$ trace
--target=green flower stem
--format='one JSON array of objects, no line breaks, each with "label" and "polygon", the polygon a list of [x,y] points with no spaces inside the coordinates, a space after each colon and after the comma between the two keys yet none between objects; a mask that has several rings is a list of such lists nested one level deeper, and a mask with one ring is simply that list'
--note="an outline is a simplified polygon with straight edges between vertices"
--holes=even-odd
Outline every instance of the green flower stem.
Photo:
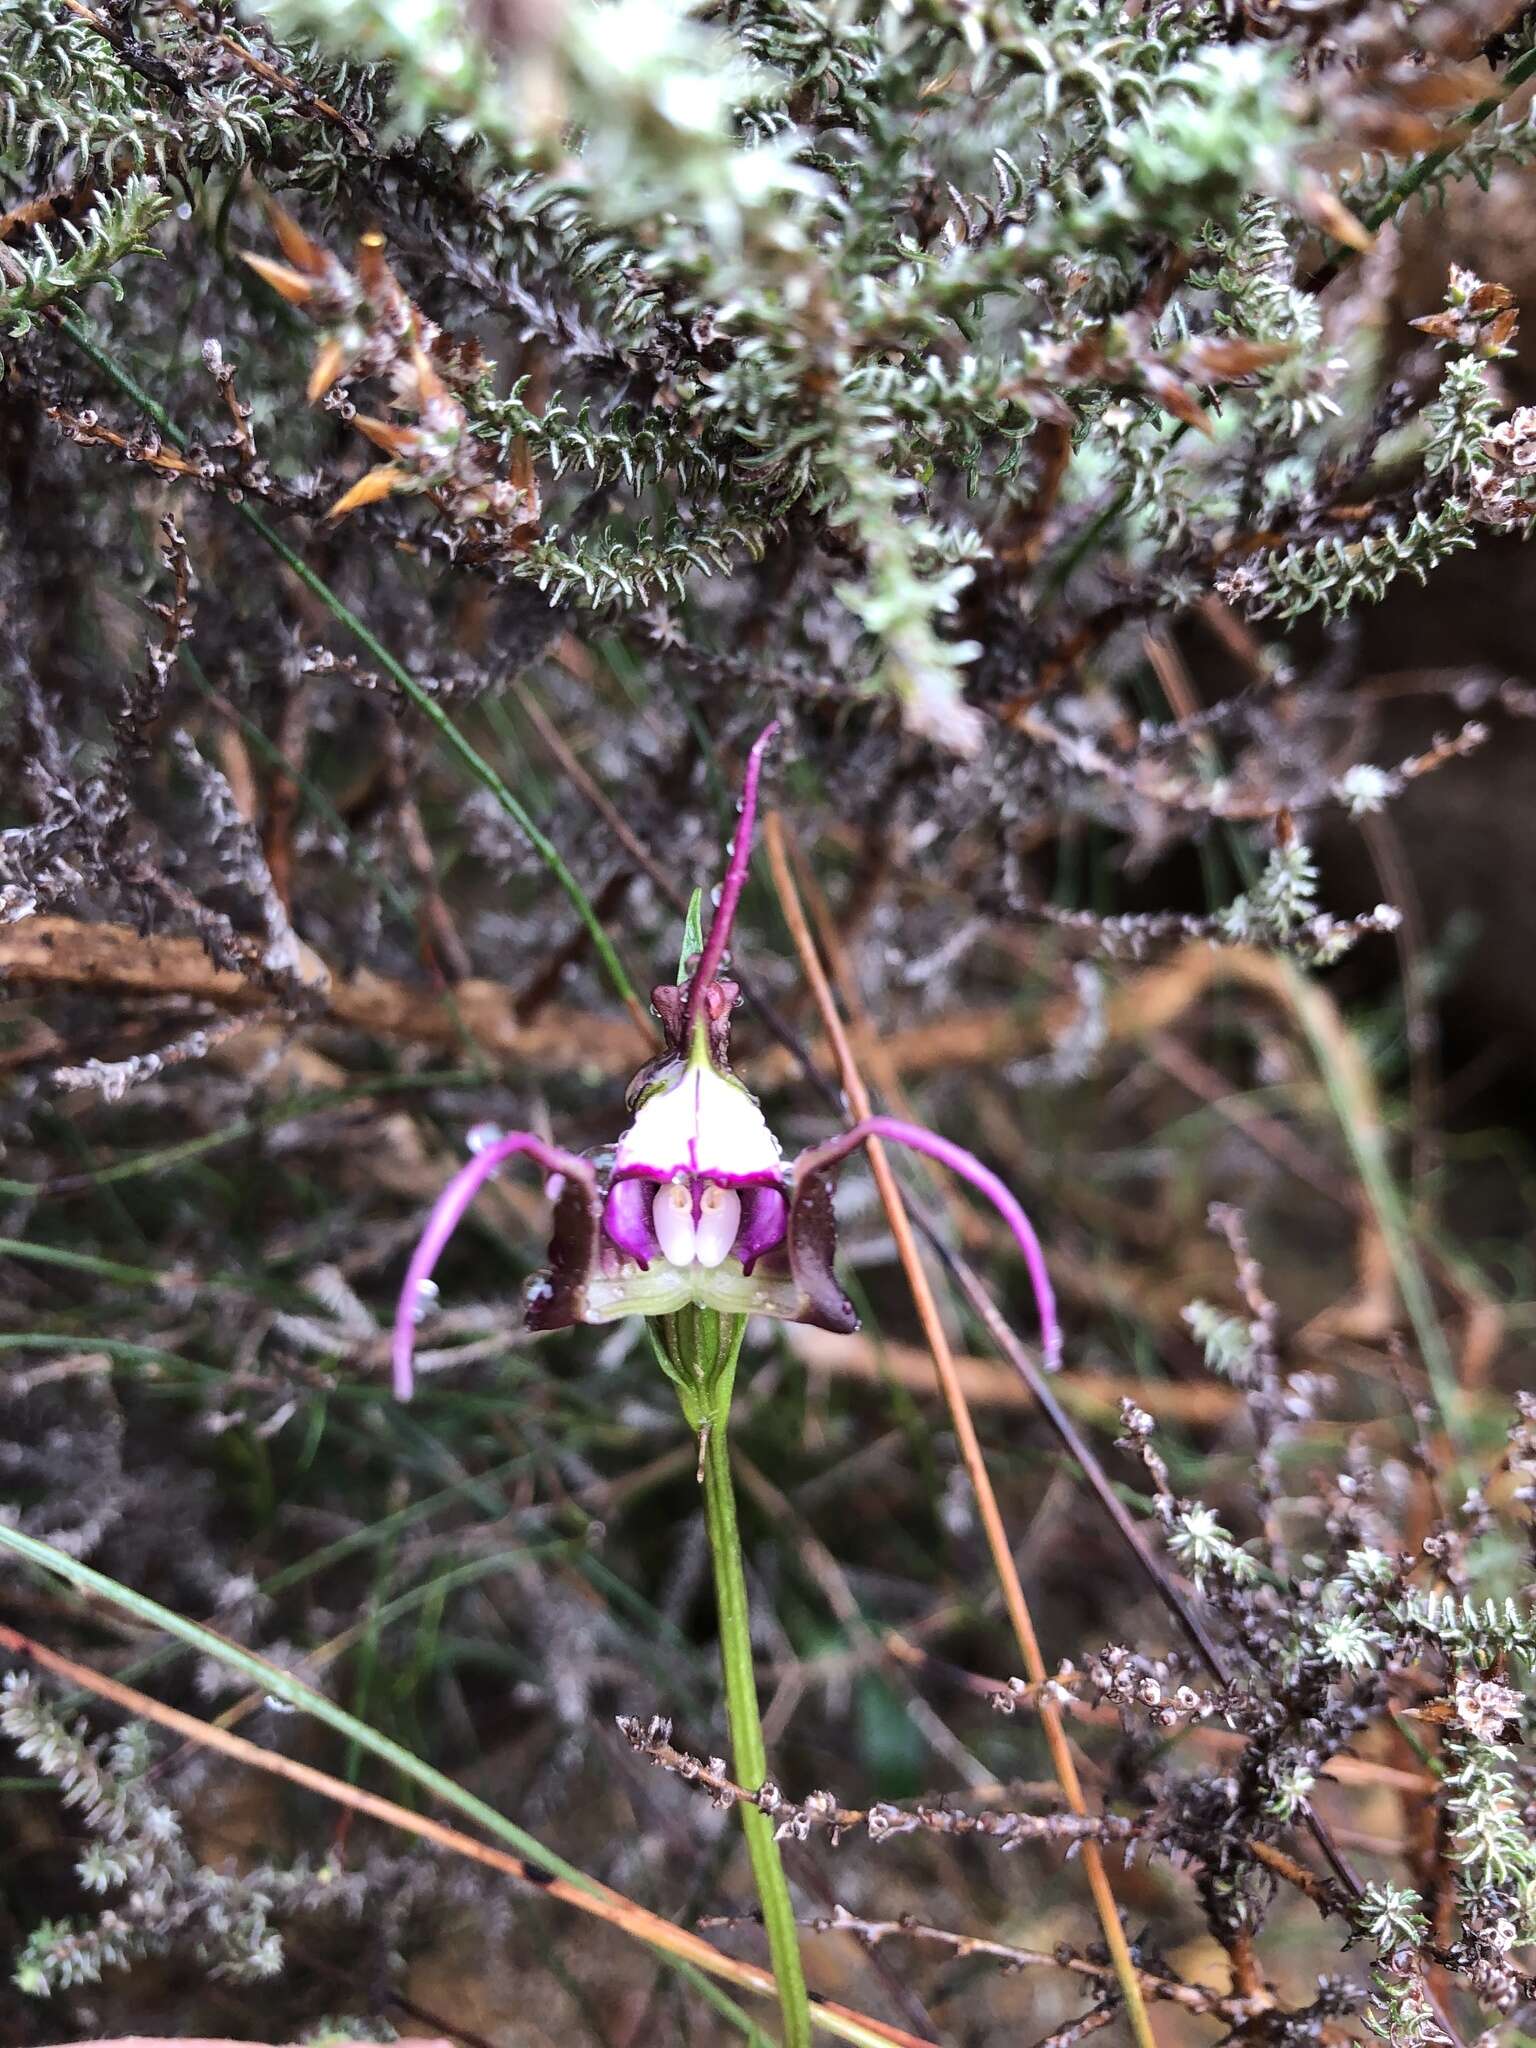
[{"label": "green flower stem", "polygon": [[[703,1454],[703,1493],[716,1590],[719,1640],[734,1771],[738,1783],[751,1792],[759,1789],[767,1777],[767,1764],[753,1668],[748,1601],[732,1484],[726,1416],[721,1412],[708,1432]],[[782,2012],[784,2048],[807,2048],[811,2038],[811,2017],[792,1903],[772,1819],[759,1808],[743,1804],[739,1809],[762,1912]]]},{"label": "green flower stem", "polygon": [[[750,1632],[750,1614],[730,1465],[728,1426],[732,1388],[747,1321],[690,1305],[675,1315],[646,1323],[657,1361],[678,1390],[683,1412],[700,1443],[699,1470],[716,1593],[719,1643],[735,1781],[755,1793],[767,1779],[767,1761],[757,1697]],[[781,2005],[783,2048],[810,2048],[812,2021],[792,1903],[772,1820],[758,1806],[743,1804],[739,1807]]]}]

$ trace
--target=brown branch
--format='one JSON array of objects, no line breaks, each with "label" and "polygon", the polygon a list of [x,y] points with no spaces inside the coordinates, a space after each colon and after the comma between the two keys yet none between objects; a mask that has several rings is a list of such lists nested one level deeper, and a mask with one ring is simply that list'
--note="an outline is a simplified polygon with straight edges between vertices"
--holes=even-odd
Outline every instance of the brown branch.
[{"label": "brown branch", "polygon": [[[347,981],[316,965],[315,994],[325,1021],[342,1027],[444,1049],[461,1047],[465,1033],[492,1057],[549,1070],[568,1070],[590,1062],[609,1072],[628,1071],[644,1041],[629,1020],[568,1010],[525,1025],[516,1017],[516,994],[498,983],[473,978],[455,986],[450,1004],[439,994],[365,974]],[[215,967],[197,939],[141,935],[127,927],[52,917],[27,918],[0,930],[0,981],[96,989],[126,995],[182,997],[233,1010],[272,1010],[272,992],[244,974]]]},{"label": "brown branch", "polygon": [[[996,1959],[1010,1968],[1058,1968],[1110,1986],[1115,1980],[1110,1965],[1075,1954],[1063,1944],[1049,1951],[1033,1950],[997,1940],[937,1927],[905,1915],[893,1920],[869,1920],[856,1915],[839,1905],[830,1916],[801,1922],[814,1933],[848,1932],[872,1947],[890,1939],[910,1939],[943,1945],[960,1957],[980,1956]],[[1202,1985],[1186,1983],[1143,1969],[1140,1976],[1144,1989],[1156,1999],[1223,2020],[1229,2026],[1245,2025],[1262,2013],[1276,2010],[1277,2001],[1261,1987],[1246,1995],[1230,1995]],[[713,1919],[698,1924],[714,1926]]]},{"label": "brown branch", "polygon": [[1129,1842],[1141,1832],[1141,1824],[1123,1816],[1056,1812],[1040,1814],[1015,1810],[988,1810],[978,1814],[919,1802],[909,1807],[882,1801],[867,1809],[843,1807],[829,1791],[815,1791],[799,1802],[788,1799],[771,1779],[753,1793],[730,1777],[722,1759],[702,1759],[676,1747],[671,1740],[672,1722],[659,1716],[646,1723],[633,1716],[619,1716],[616,1725],[633,1750],[658,1767],[704,1789],[718,1807],[751,1804],[774,1819],[778,1836],[803,1841],[814,1831],[824,1831],[834,1847],[844,1833],[863,1831],[875,1842],[919,1831],[955,1836],[976,1835],[996,1840],[1008,1848],[1026,1840],[1065,1843]]}]

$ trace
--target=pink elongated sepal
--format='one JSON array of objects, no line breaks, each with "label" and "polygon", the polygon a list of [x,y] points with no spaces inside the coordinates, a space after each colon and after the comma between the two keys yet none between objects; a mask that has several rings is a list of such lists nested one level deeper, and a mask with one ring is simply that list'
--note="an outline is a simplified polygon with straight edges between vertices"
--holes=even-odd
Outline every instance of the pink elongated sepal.
[{"label": "pink elongated sepal", "polygon": [[412,1365],[416,1320],[426,1286],[443,1251],[483,1184],[511,1157],[527,1154],[549,1175],[573,1175],[591,1182],[594,1177],[590,1163],[527,1132],[508,1132],[478,1152],[449,1180],[434,1204],[408,1266],[396,1314],[392,1345],[394,1394],[403,1402],[412,1399],[414,1382]]},{"label": "pink elongated sepal", "polygon": [[1033,1289],[1040,1325],[1043,1364],[1051,1371],[1061,1366],[1062,1338],[1054,1293],[1040,1241],[1026,1213],[1006,1185],[966,1149],[926,1129],[886,1116],[875,1114],[827,1142],[802,1154],[794,1166],[797,1187],[807,1175],[821,1172],[873,1138],[901,1145],[931,1158],[960,1176],[987,1198],[1003,1217],[1020,1247]]},{"label": "pink elongated sepal", "polygon": [[719,972],[750,865],[758,793],[765,754],[781,729],[775,718],[759,734],[750,751],[744,777],[738,823],[733,839],[727,871],[700,958],[690,981],[681,1042],[685,1048],[691,1041],[704,991]]}]

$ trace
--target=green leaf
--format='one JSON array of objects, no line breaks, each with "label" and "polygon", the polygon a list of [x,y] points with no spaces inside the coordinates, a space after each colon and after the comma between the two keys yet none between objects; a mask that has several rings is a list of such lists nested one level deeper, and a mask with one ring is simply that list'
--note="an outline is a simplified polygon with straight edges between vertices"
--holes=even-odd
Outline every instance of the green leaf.
[{"label": "green leaf", "polygon": [[696,887],[691,897],[685,919],[683,937],[676,979],[679,986],[689,980],[688,963],[702,952],[704,943],[702,920],[702,889]]}]

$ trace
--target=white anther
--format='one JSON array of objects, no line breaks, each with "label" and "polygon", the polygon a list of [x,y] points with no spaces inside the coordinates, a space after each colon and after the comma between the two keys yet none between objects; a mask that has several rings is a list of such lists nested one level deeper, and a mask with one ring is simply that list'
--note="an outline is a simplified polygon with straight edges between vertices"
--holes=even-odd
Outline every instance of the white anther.
[{"label": "white anther", "polygon": [[735,1190],[712,1183],[706,1186],[701,1196],[699,1217],[696,1227],[695,1256],[699,1265],[705,1268],[716,1268],[729,1256],[739,1232],[741,1219],[741,1199]]},{"label": "white anther", "polygon": [[696,1249],[691,1190],[685,1183],[673,1182],[659,1189],[653,1204],[653,1224],[663,1257],[673,1266],[686,1267],[693,1263]]}]

